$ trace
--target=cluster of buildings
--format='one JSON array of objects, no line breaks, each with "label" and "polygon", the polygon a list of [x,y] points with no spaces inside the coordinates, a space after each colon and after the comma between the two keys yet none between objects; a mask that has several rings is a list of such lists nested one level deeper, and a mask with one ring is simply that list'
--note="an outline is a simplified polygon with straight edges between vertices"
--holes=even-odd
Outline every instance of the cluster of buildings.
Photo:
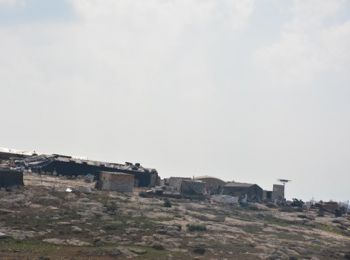
[{"label": "cluster of buildings", "polygon": [[[0,187],[23,185],[23,173],[29,172],[47,175],[72,177],[83,176],[91,176],[97,183],[96,187],[104,190],[127,191],[132,191],[134,187],[153,187],[159,184],[160,180],[158,173],[155,169],[147,168],[138,163],[133,164],[129,162],[121,164],[97,161],[90,160],[63,155],[56,154],[48,155],[45,154],[39,155],[35,153],[26,153],[2,148],[0,151],[0,181]],[[17,176],[17,178],[9,178],[9,176]]]},{"label": "cluster of buildings", "polygon": [[150,192],[166,195],[191,196],[215,196],[218,200],[243,202],[284,201],[284,185],[273,185],[272,191],[263,190],[259,185],[255,184],[232,182],[226,182],[215,177],[205,176],[192,178],[176,177],[172,177],[161,180],[156,169],[146,168],[140,164],[127,162],[123,164],[95,161],[63,155],[55,154],[48,155],[44,154],[39,155],[34,152],[22,152],[8,149],[0,148],[0,187],[17,186],[23,185],[23,173],[30,172],[46,175],[74,177],[79,176],[89,176],[96,181],[96,188],[103,190],[108,190],[122,192],[132,192],[135,187],[141,187],[148,188]]},{"label": "cluster of buildings", "polygon": [[[161,184],[165,194],[176,193],[186,196],[196,195],[199,196],[203,195],[214,196],[217,198],[222,198],[225,201],[250,202],[277,202],[285,200],[284,191],[284,185],[274,184],[272,191],[263,190],[260,186],[256,184],[233,182],[226,182],[218,178],[207,176],[203,176],[199,177],[188,178],[178,177],[172,177],[162,180]],[[221,197],[217,196],[221,194]]]}]

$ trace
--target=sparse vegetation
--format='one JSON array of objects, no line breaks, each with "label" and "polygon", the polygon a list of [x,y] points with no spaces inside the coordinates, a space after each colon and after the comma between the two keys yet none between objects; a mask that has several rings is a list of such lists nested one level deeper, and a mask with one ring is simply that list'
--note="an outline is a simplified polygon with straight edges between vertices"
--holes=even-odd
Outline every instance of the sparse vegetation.
[{"label": "sparse vegetation", "polygon": [[165,198],[167,199],[164,199],[164,205],[163,203],[164,207],[171,208],[172,206],[172,205],[169,199]]},{"label": "sparse vegetation", "polygon": [[[335,218],[330,212],[324,212],[324,218],[319,218],[317,210],[300,213],[295,208],[291,211],[248,204],[243,208],[226,205],[214,205],[204,201],[193,201],[186,199],[171,199],[171,208],[165,207],[165,198],[144,198],[133,195],[95,191],[88,193],[70,193],[49,187],[27,185],[22,189],[9,192],[0,191],[0,231],[6,235],[0,239],[0,259],[20,259],[24,257],[31,259],[39,259],[43,257],[66,259],[78,259],[82,255],[87,259],[122,259],[129,258],[150,259],[186,259],[196,257],[207,259],[255,259],[270,256],[276,259],[307,258],[317,256],[321,259],[335,259],[344,257],[346,250],[350,246],[349,237],[350,220],[346,218]],[[50,201],[54,202],[51,206]]]},{"label": "sparse vegetation", "polygon": [[188,231],[192,232],[197,231],[201,231],[199,232],[205,231],[207,230],[206,226],[203,224],[187,224],[187,227]]}]

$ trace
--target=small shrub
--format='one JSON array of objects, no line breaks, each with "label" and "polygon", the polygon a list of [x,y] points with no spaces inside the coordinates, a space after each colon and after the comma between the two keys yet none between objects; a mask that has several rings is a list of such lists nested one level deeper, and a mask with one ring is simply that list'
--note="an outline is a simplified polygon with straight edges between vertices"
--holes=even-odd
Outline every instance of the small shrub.
[{"label": "small shrub", "polygon": [[255,205],[251,204],[250,206],[249,204],[247,208],[250,210],[255,211],[259,211],[260,209]]},{"label": "small shrub", "polygon": [[118,209],[117,205],[115,201],[107,201],[107,203],[105,205],[107,213],[111,215],[115,215],[116,214]]},{"label": "small shrub", "polygon": [[169,208],[173,207],[172,206],[172,205],[169,199],[166,198],[164,201],[164,202],[163,206]]},{"label": "small shrub", "polygon": [[299,200],[295,198],[293,198],[292,201],[291,206],[294,207],[302,208],[304,204],[305,203],[301,200]]},{"label": "small shrub", "polygon": [[157,250],[164,250],[165,248],[162,244],[156,243],[155,242],[152,246],[152,248],[156,249]]},{"label": "small shrub", "polygon": [[266,206],[269,208],[277,208],[277,207],[274,203],[270,202],[266,203]]},{"label": "small shrub", "polygon": [[197,254],[201,255],[205,254],[206,250],[204,246],[198,246],[194,248],[193,251],[196,255]]},{"label": "small shrub", "polygon": [[188,231],[192,232],[197,231],[206,231],[207,229],[205,225],[201,224],[187,224],[187,227]]},{"label": "small shrub", "polygon": [[342,217],[342,213],[343,214],[341,210],[340,209],[336,209],[334,213],[335,215],[335,217]]}]

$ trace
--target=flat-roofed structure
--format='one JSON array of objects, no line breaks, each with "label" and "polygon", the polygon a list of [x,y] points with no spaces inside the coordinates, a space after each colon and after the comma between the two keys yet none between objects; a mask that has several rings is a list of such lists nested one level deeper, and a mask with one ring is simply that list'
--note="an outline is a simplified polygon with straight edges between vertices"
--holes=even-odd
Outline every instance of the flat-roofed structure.
[{"label": "flat-roofed structure", "polygon": [[117,172],[100,172],[96,187],[101,190],[113,191],[122,192],[131,192],[133,191],[134,183],[134,176],[130,174],[121,173]]},{"label": "flat-roofed structure", "polygon": [[280,184],[274,184],[273,187],[272,196],[272,200],[275,201],[281,201],[285,199],[285,186]]}]

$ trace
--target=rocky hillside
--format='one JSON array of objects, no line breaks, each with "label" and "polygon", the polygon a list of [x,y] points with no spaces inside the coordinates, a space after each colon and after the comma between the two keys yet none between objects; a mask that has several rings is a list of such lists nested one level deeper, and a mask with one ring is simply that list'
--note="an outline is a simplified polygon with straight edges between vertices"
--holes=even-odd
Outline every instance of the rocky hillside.
[{"label": "rocky hillside", "polygon": [[[318,218],[316,211],[302,212],[267,207],[259,204],[251,204],[245,207],[236,207],[209,202],[184,199],[144,198],[138,196],[137,192],[128,195],[111,192],[95,191],[91,183],[86,183],[82,180],[72,180],[26,175],[24,188],[0,191],[0,259],[135,259],[273,259],[350,259],[350,217],[335,218],[329,214]],[[72,188],[73,192],[66,192],[67,187]]]}]

